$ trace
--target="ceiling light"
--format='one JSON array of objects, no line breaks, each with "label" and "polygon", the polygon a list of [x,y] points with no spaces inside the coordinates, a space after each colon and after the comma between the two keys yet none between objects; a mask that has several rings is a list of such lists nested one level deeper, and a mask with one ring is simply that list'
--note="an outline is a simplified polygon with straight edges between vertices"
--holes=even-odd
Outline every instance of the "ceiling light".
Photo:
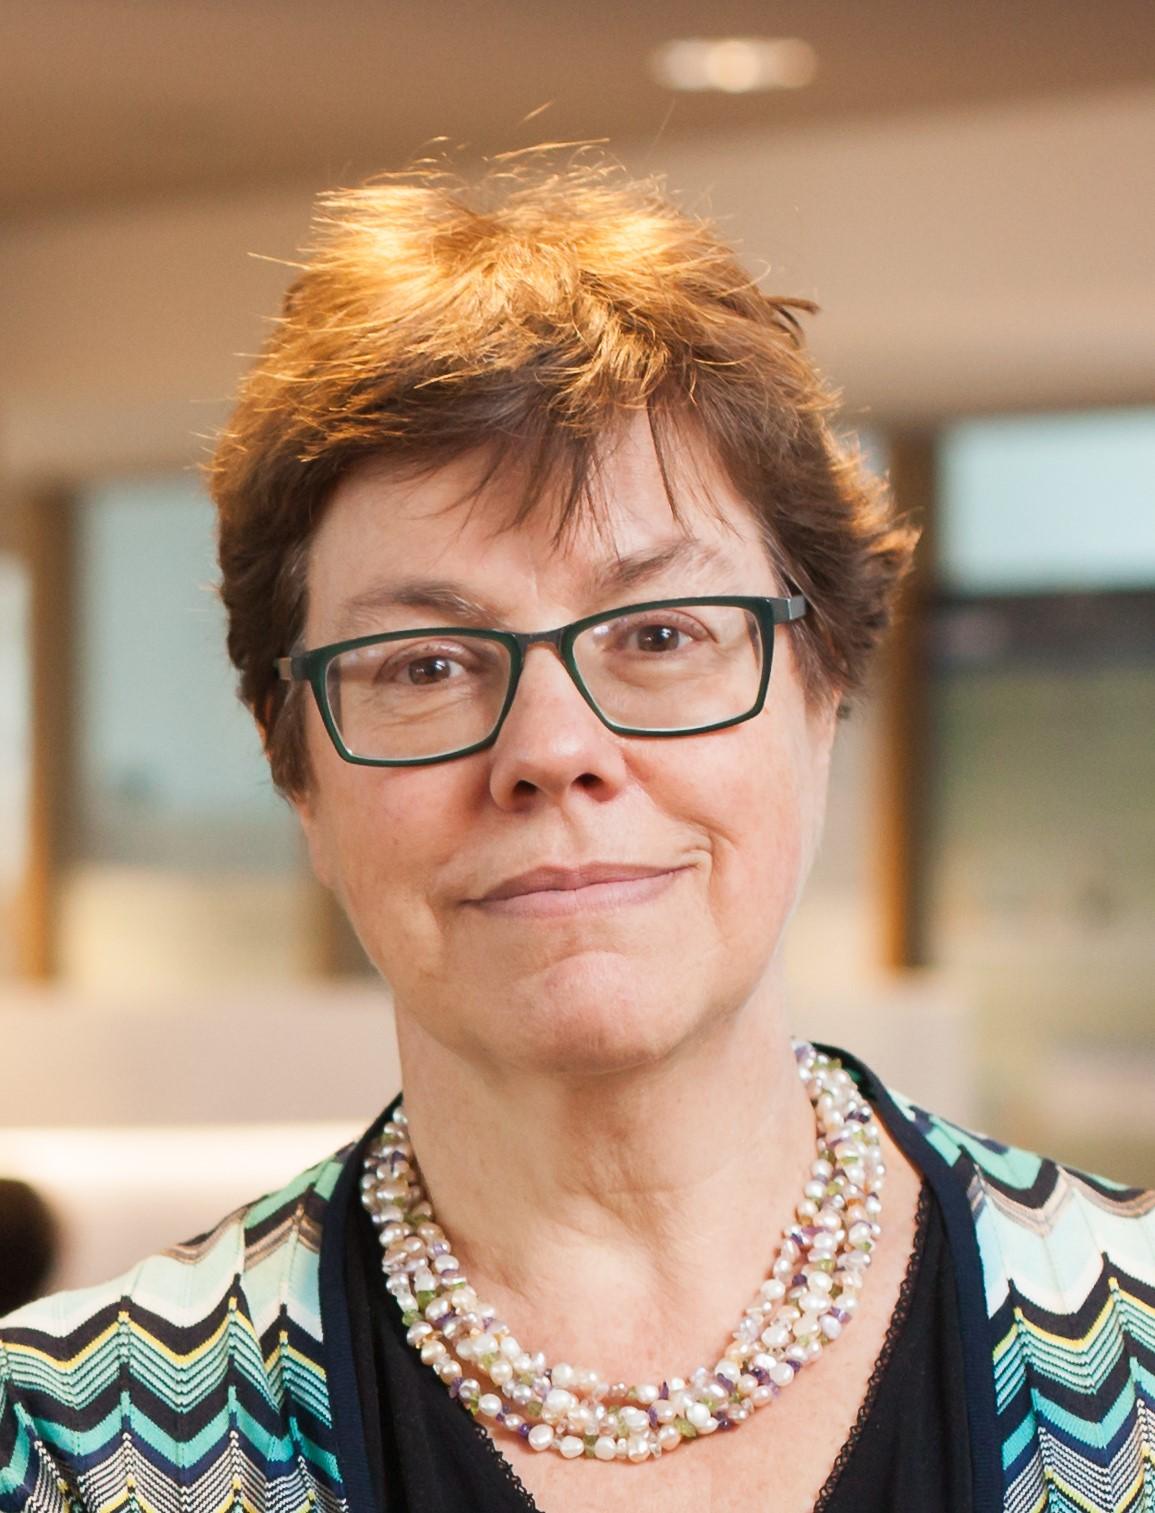
[{"label": "ceiling light", "polygon": [[650,55],[651,71],[657,82],[668,88],[684,91],[716,90],[731,93],[802,87],[810,83],[816,73],[817,59],[813,46],[798,38],[735,38],[678,38],[662,45]]}]

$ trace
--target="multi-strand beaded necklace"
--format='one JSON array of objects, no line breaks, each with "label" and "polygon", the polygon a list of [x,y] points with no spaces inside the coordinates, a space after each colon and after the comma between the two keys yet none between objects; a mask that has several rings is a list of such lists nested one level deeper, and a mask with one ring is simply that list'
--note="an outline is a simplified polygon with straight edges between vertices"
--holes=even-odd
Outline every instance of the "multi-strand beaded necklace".
[{"label": "multi-strand beaded necklace", "polygon": [[682,1441],[736,1427],[792,1383],[797,1373],[833,1342],[853,1315],[880,1230],[880,1193],[885,1172],[875,1116],[841,1063],[807,1043],[795,1044],[796,1064],[817,1118],[817,1152],[792,1224],[785,1229],[771,1270],[712,1370],[701,1365],[688,1376],[629,1386],[562,1362],[550,1367],[542,1353],[528,1353],[468,1282],[424,1190],[401,1104],[367,1152],[361,1184],[362,1200],[378,1230],[386,1285],[401,1311],[409,1342],[467,1411],[525,1440],[536,1451],[554,1450],[564,1457],[641,1462],[676,1448]]}]

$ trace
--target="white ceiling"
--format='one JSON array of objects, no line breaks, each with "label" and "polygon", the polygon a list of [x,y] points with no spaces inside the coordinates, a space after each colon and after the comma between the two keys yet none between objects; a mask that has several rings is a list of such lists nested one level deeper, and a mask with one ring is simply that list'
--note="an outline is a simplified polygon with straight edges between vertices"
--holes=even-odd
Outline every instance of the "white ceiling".
[{"label": "white ceiling", "polygon": [[[0,0],[0,211],[23,215],[187,192],[306,181],[331,183],[398,166],[442,135],[469,154],[512,149],[548,139],[602,138],[629,144],[825,118],[874,118],[962,104],[1087,93],[1155,80],[1155,3],[1147,0],[809,0],[710,0],[490,0],[486,3],[391,4],[381,0]],[[648,50],[669,37],[704,34],[802,35],[818,49],[819,75],[808,89],[773,96],[669,95],[646,76]]]}]

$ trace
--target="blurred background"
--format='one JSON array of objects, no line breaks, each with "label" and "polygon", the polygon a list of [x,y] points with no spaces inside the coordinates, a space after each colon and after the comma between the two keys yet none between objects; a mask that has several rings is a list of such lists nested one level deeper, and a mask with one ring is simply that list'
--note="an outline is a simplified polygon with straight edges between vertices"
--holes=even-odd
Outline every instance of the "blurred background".
[{"label": "blurred background", "polygon": [[713,215],[769,290],[818,299],[810,342],[844,399],[843,419],[926,527],[919,567],[868,702],[840,729],[825,845],[787,940],[795,1032],[848,1046],[911,1097],[963,1123],[1125,1181],[1155,1182],[1155,253],[1155,11],[1148,0],[1064,0],[1009,8],[999,0],[827,0],[822,6],[742,0],[398,5],[368,0],[4,0],[0,7],[0,1056],[0,1252],[13,1268],[17,1227],[55,1237],[28,1290],[97,1281],[280,1182],[361,1130],[398,1086],[387,994],[308,872],[290,813],[271,791],[253,728],[235,699],[214,593],[213,519],[197,472],[238,377],[266,334],[318,191],[447,147],[460,165],[546,140],[602,139],[631,170],[661,172],[686,205]]}]

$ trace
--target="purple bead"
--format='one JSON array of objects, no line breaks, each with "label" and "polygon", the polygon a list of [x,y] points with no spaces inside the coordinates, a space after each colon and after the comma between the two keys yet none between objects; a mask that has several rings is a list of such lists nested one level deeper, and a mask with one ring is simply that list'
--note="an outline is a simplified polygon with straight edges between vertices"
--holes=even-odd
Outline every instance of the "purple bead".
[{"label": "purple bead", "polygon": [[670,1393],[668,1381],[663,1381],[659,1393],[659,1398],[668,1400]]},{"label": "purple bead", "polygon": [[517,1429],[517,1434],[523,1439],[528,1439],[531,1426],[528,1422],[523,1422]]}]

